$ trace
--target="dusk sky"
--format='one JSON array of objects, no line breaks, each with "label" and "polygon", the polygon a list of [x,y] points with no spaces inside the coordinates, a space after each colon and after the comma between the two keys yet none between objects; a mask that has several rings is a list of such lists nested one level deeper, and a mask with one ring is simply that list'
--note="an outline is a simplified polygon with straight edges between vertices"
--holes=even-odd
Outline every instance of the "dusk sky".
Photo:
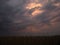
[{"label": "dusk sky", "polygon": [[10,0],[5,2],[4,0],[3,1],[1,0],[0,3],[1,1],[0,8],[0,36],[7,36],[5,35],[10,36],[49,36],[56,35],[60,35],[60,0]]}]

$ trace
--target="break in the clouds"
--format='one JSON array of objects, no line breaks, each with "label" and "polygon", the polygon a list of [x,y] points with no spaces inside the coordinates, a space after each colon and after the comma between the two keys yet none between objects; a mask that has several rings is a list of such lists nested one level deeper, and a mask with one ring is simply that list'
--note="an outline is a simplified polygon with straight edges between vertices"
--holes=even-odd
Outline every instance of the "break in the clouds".
[{"label": "break in the clouds", "polygon": [[1,23],[0,29],[1,27],[0,32],[1,32],[0,35],[13,35],[14,37],[14,35],[18,36],[23,35],[33,36],[46,35],[44,36],[49,35],[60,35],[60,19],[59,21],[60,17],[60,1],[58,0],[12,0],[6,1],[4,4],[4,0],[3,1],[0,1],[1,2],[2,2],[0,8],[1,6],[0,10],[1,8],[0,13],[0,18],[1,16],[0,25]]}]

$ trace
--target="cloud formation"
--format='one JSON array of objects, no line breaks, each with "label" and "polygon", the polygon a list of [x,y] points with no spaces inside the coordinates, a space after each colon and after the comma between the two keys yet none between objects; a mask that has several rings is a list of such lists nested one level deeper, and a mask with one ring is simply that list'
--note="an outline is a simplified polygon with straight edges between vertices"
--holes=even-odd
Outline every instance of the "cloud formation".
[{"label": "cloud formation", "polygon": [[[6,15],[4,14],[6,16],[2,16],[1,19],[2,20],[2,17],[6,19],[5,22],[2,23],[3,24],[3,26],[1,25],[2,27],[1,28],[4,28],[3,31],[0,32],[3,32],[4,30],[6,31],[3,34],[5,34],[7,32],[9,33],[9,35],[28,35],[28,36],[35,36],[36,35],[37,36],[37,35],[60,35],[59,31],[60,31],[60,28],[59,27],[60,27],[59,23],[60,24],[60,20],[59,19],[60,19],[60,3],[59,3],[60,1],[59,0],[52,0],[50,1],[50,0],[10,0],[10,1],[8,1],[6,4],[8,4],[8,6],[10,6],[10,8],[8,7],[8,9],[6,9],[3,7],[3,9],[5,9],[4,13],[6,13]],[[5,25],[5,22],[8,24],[8,26]],[[6,20],[8,21],[8,20],[11,22],[8,22],[8,23],[6,22]],[[5,12],[6,10],[9,10],[7,12]],[[3,14],[3,12],[2,12],[2,14],[0,14],[1,15]],[[3,11],[2,9],[1,11]],[[7,14],[7,12],[9,13]],[[0,21],[0,22],[2,22],[2,21]],[[7,5],[6,8],[7,8]],[[6,30],[5,30],[6,27]],[[6,18],[6,17],[8,17]],[[8,19],[8,18],[10,18]],[[12,5],[13,4],[13,5]],[[2,6],[1,6],[2,7]],[[10,9],[11,8],[11,9]],[[9,9],[10,9],[10,10]],[[9,11],[9,12],[8,12]],[[1,12],[0,12],[1,13]],[[10,20],[11,20],[11,21]],[[1,23],[0,23],[1,24]],[[5,26],[5,27],[4,27]],[[8,27],[9,26],[9,27]]]}]

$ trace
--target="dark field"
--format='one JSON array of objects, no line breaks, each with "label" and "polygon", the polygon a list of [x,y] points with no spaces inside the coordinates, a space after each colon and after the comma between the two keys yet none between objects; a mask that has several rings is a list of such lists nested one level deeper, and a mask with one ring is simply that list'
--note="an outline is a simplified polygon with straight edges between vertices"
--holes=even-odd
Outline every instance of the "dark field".
[{"label": "dark field", "polygon": [[30,37],[26,36],[25,37],[23,36],[19,36],[21,37],[15,36],[9,36],[7,37],[0,37],[0,45],[60,45],[60,36],[28,36]]}]

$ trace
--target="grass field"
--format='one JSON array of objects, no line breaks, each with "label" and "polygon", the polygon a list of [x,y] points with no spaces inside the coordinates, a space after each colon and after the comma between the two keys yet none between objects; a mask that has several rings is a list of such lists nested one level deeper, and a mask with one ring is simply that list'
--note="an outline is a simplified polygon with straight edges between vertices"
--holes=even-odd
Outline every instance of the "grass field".
[{"label": "grass field", "polygon": [[0,45],[60,45],[60,36],[28,36],[30,37],[26,36],[25,37],[23,36],[10,36],[2,37],[1,35],[0,40]]}]

